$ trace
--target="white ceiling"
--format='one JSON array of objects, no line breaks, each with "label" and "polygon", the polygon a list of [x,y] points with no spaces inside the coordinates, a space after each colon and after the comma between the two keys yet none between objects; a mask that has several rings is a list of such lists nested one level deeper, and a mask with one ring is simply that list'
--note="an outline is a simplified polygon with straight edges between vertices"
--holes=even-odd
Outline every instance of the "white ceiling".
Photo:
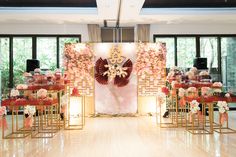
[{"label": "white ceiling", "polygon": [[[99,24],[103,26],[103,20],[112,20],[114,25],[118,15],[119,1],[117,0],[97,0],[97,8],[0,8],[0,24],[89,24]],[[236,8],[226,9],[192,9],[142,9],[142,6],[145,0],[122,0],[121,10],[120,25],[123,26],[133,26],[136,24],[143,24],[141,23],[150,24],[200,24],[236,24]]]}]

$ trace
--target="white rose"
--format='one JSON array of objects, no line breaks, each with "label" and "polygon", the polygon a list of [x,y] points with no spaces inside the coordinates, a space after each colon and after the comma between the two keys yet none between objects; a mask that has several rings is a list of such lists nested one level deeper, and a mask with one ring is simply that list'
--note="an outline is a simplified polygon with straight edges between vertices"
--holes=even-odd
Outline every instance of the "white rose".
[{"label": "white rose", "polygon": [[219,112],[222,113],[226,112],[225,111],[225,109],[223,108],[219,108]]}]

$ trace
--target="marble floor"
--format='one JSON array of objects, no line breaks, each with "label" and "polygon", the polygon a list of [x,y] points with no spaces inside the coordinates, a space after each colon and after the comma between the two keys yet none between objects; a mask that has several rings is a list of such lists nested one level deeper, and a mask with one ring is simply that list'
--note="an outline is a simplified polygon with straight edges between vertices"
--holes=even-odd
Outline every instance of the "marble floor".
[{"label": "marble floor", "polygon": [[0,139],[0,157],[235,157],[236,153],[236,134],[221,135],[215,132],[213,135],[193,135],[185,131],[184,128],[163,129],[156,125],[154,117],[144,117],[114,117],[87,118],[84,130],[72,130],[66,131],[62,130],[56,134],[54,138],[50,139],[32,139],[28,137],[25,139],[19,139],[15,140],[11,139]]}]

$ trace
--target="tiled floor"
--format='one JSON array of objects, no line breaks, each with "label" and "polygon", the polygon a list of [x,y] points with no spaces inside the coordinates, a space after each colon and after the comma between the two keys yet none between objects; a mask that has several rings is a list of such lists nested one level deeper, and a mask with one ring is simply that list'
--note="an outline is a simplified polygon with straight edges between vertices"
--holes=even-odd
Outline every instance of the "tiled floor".
[{"label": "tiled floor", "polygon": [[[0,157],[78,157],[154,157],[213,157],[217,156],[228,157],[235,157],[236,151],[236,134],[221,135],[217,133],[210,135],[193,135],[185,131],[184,128],[162,129],[155,124],[155,117],[118,117],[110,118],[106,118],[87,118],[86,125],[84,130],[74,130],[66,131],[62,130],[56,134],[55,138],[49,139],[31,139],[31,138],[12,140],[0,139]],[[236,122],[235,118],[230,118],[235,122]]]}]

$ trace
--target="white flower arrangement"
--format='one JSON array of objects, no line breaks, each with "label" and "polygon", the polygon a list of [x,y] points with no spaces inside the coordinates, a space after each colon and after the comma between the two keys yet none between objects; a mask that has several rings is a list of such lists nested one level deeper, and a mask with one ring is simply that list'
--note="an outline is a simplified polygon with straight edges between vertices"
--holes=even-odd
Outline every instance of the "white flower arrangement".
[{"label": "white flower arrangement", "polygon": [[24,84],[18,84],[16,87],[17,90],[27,89],[28,87],[28,85]]},{"label": "white flower arrangement", "polygon": [[47,96],[47,90],[45,89],[41,89],[37,91],[37,97],[40,98],[46,98]]},{"label": "white flower arrangement", "polygon": [[209,72],[205,71],[201,71],[199,74],[199,76],[208,76],[209,74]]},{"label": "white flower arrangement", "polygon": [[30,106],[28,105],[24,107],[24,114],[27,114],[32,117],[36,112],[36,110],[35,106]]},{"label": "white flower arrangement", "polygon": [[229,109],[228,105],[226,101],[218,101],[217,106],[220,108],[218,108],[220,113],[225,113],[230,110]]},{"label": "white flower arrangement", "polygon": [[212,86],[215,87],[222,87],[222,83],[220,82],[214,82]]},{"label": "white flower arrangement", "polygon": [[19,91],[15,89],[12,89],[10,93],[10,97],[15,97],[19,96]]},{"label": "white flower arrangement", "polygon": [[200,109],[199,104],[196,100],[192,100],[194,101],[190,102],[190,112],[193,114],[197,113]]},{"label": "white flower arrangement", "polygon": [[185,96],[186,91],[184,90],[186,89],[181,88],[180,87],[178,92],[180,93],[178,93],[179,97],[181,97]]}]

